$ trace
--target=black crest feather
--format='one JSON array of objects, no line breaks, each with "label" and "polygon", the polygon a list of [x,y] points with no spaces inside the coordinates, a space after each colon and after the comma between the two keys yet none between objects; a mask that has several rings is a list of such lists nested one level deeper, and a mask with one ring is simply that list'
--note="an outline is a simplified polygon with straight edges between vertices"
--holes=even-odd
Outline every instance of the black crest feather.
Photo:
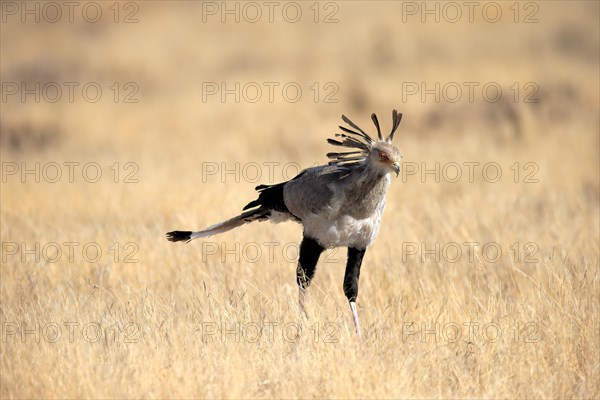
[{"label": "black crest feather", "polygon": [[392,113],[392,119],[393,123],[391,132],[387,140],[388,142],[392,142],[393,140],[394,135],[397,129],[400,124],[402,117],[402,113],[398,113],[398,111],[394,109]]}]

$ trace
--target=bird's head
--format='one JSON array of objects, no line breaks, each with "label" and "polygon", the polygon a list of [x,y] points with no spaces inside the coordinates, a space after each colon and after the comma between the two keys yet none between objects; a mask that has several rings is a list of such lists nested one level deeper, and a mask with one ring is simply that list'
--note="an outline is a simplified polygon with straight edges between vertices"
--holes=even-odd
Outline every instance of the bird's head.
[{"label": "bird's head", "polygon": [[373,113],[371,118],[377,130],[378,140],[373,140],[369,135],[350,120],[344,114],[342,117],[343,121],[347,123],[352,129],[342,126],[338,127],[345,133],[339,133],[334,136],[342,139],[328,139],[328,143],[333,145],[354,148],[354,151],[340,153],[338,152],[331,152],[326,155],[331,159],[330,164],[344,165],[349,166],[361,164],[366,164],[384,173],[395,172],[397,177],[400,170],[400,161],[402,157],[399,150],[392,143],[395,133],[402,119],[402,115],[395,110],[392,111],[392,127],[391,132],[387,138],[383,138],[377,116]]},{"label": "bird's head", "polygon": [[392,145],[391,142],[383,141],[376,141],[374,144],[368,158],[371,165],[385,173],[394,172],[398,177],[400,170],[400,162],[402,157],[399,149]]}]

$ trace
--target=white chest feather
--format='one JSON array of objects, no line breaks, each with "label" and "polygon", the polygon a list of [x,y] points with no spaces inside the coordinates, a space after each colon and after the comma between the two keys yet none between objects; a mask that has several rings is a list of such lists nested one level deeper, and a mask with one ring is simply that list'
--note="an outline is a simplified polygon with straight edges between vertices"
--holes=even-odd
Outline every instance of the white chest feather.
[{"label": "white chest feather", "polygon": [[352,247],[360,249],[365,249],[373,242],[379,231],[382,216],[385,203],[385,199],[383,199],[373,214],[366,219],[360,219],[347,214],[336,214],[323,213],[318,215],[314,214],[308,216],[303,220],[305,236],[306,235],[315,239],[325,248],[346,247]]}]

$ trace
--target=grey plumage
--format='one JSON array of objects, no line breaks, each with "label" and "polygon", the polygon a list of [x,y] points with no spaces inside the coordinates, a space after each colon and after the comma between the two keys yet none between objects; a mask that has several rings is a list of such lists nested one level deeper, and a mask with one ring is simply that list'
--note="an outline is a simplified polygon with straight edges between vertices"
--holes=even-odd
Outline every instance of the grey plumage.
[{"label": "grey plumage", "polygon": [[346,152],[328,152],[329,164],[306,169],[289,181],[273,185],[258,185],[259,198],[245,205],[243,214],[199,231],[175,231],[167,233],[167,238],[172,241],[188,241],[228,231],[249,222],[269,220],[276,222],[292,220],[302,224],[304,237],[300,252],[297,279],[301,292],[301,309],[303,305],[304,292],[312,279],[320,252],[325,248],[349,247],[348,262],[344,284],[344,291],[349,300],[357,330],[360,335],[355,303],[358,290],[358,278],[363,255],[378,233],[385,204],[385,195],[391,181],[390,172],[399,173],[400,152],[391,142],[403,116],[393,109],[391,133],[384,141],[377,116],[372,113],[371,118],[377,130],[378,141],[373,138],[343,114],[342,119],[350,128],[339,126],[343,133],[336,133],[335,138],[326,140],[332,145],[351,149]]}]

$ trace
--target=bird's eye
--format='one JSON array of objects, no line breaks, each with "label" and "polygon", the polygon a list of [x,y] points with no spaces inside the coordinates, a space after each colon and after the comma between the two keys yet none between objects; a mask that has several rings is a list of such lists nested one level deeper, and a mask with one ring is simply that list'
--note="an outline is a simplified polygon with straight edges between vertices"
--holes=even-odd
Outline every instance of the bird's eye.
[{"label": "bird's eye", "polygon": [[379,155],[381,160],[384,161],[388,160],[388,158],[387,154],[386,154],[382,152],[380,152]]}]

